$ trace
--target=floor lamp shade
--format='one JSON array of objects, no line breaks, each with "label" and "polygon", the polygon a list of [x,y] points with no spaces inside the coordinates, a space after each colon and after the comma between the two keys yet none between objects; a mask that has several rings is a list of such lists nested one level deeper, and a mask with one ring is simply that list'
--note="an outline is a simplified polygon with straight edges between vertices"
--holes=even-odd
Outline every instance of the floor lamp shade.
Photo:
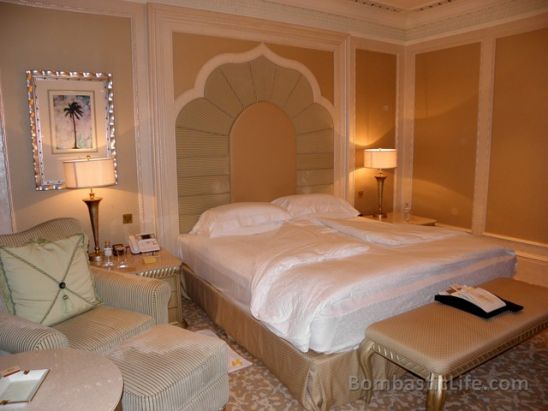
[{"label": "floor lamp shade", "polygon": [[102,256],[99,244],[98,230],[99,232],[98,217],[99,203],[102,199],[94,196],[93,187],[102,187],[112,185],[116,183],[116,177],[114,169],[114,162],[112,158],[88,158],[86,159],[70,160],[64,161],[63,165],[64,169],[65,185],[68,188],[90,188],[89,198],[83,199],[88,208],[94,240],[94,252],[90,254],[90,259],[94,261],[102,261]]},{"label": "floor lamp shade", "polygon": [[386,217],[386,212],[385,214],[382,207],[383,201],[384,182],[387,176],[383,174],[382,170],[387,169],[392,169],[397,167],[397,151],[394,149],[386,149],[380,148],[378,149],[368,149],[364,150],[364,167],[377,169],[379,172],[375,177],[377,181],[378,201],[378,211],[374,214],[377,218],[381,219]]}]

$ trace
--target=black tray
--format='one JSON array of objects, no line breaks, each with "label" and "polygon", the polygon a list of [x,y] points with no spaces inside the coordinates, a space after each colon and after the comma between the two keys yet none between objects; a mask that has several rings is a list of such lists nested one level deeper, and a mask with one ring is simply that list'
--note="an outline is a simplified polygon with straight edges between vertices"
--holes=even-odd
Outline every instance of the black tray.
[{"label": "black tray", "polygon": [[505,302],[505,306],[490,312],[485,311],[476,305],[468,301],[456,296],[436,294],[434,299],[439,302],[459,309],[470,313],[483,318],[490,318],[496,315],[506,311],[517,312],[522,310],[523,306],[519,305],[507,300],[500,299]]}]

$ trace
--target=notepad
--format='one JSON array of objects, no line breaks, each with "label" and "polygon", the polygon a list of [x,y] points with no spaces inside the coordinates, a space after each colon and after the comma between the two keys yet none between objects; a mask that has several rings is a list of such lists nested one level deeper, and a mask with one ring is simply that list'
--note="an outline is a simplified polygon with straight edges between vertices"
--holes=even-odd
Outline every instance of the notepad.
[{"label": "notepad", "polygon": [[38,370],[22,370],[18,371],[0,379],[0,404],[5,404],[21,402],[30,402],[34,396],[50,370],[46,369],[40,369]]}]

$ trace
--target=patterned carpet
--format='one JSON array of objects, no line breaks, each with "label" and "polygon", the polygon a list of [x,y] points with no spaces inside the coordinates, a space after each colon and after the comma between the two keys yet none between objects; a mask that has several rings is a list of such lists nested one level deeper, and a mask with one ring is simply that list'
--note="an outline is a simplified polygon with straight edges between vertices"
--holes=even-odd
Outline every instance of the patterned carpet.
[{"label": "patterned carpet", "polygon": [[[540,334],[473,370],[455,382],[462,387],[448,390],[445,407],[447,411],[475,410],[520,411],[533,410],[537,411],[548,410],[548,329]],[[252,362],[252,366],[230,374],[230,397],[225,411],[270,410],[303,410],[298,401],[294,399],[283,384],[260,362],[213,324],[202,310],[189,300],[183,299],[183,315],[188,324],[188,330],[197,330],[210,327],[236,351]],[[425,392],[415,387],[422,385],[422,380],[406,372],[395,384],[393,388],[375,392],[371,401],[366,408],[364,401],[359,400],[334,408],[333,411],[366,410],[424,410]]]}]

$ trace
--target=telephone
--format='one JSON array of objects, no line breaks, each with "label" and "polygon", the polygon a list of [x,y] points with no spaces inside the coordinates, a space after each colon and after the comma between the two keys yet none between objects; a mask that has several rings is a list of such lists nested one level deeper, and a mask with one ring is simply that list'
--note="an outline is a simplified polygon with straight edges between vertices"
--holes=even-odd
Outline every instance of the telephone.
[{"label": "telephone", "polygon": [[154,233],[140,233],[142,234],[129,235],[129,244],[132,254],[136,254],[143,253],[159,251],[160,247]]},{"label": "telephone", "polygon": [[452,306],[482,317],[488,318],[507,310],[514,312],[520,311],[523,307],[522,306],[500,298],[486,290],[481,288],[462,285],[453,285],[447,290],[441,292],[435,296],[435,300]]}]

